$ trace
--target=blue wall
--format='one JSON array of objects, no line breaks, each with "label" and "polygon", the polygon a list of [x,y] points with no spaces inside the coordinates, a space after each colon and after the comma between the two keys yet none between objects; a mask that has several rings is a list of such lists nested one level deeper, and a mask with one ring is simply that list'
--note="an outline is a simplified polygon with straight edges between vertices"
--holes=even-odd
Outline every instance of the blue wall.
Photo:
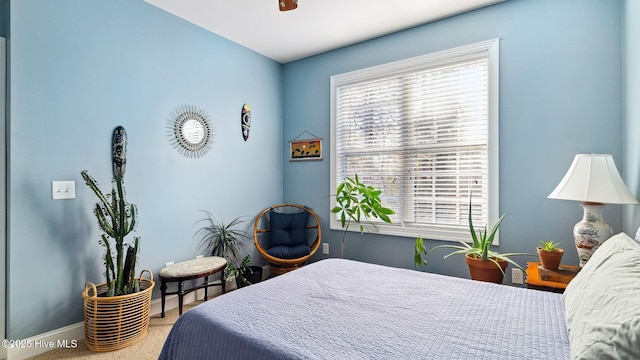
[{"label": "blue wall", "polygon": [[[624,106],[625,132],[624,142],[625,146],[624,177],[625,183],[634,194],[640,194],[640,146],[638,139],[640,132],[640,91],[640,2],[633,0],[624,0],[624,21],[624,40],[623,47],[625,70],[624,82],[625,96]],[[633,236],[640,225],[640,206],[624,208],[624,228],[627,233]]]},{"label": "blue wall", "polygon": [[[578,152],[610,152],[625,174],[637,171],[637,164],[628,164],[623,152],[622,7],[621,1],[581,0],[514,0],[282,66],[255,53],[183,21],[141,1],[13,0],[11,4],[11,95],[9,167],[9,204],[7,338],[20,339],[82,321],[81,286],[87,281],[102,282],[101,248],[98,244],[99,233],[90,210],[95,200],[78,175],[85,168],[107,188],[110,180],[110,137],[114,126],[123,125],[129,133],[129,163],[126,175],[128,198],[140,208],[141,266],[157,273],[165,262],[190,258],[197,253],[194,235],[203,208],[228,219],[242,215],[253,216],[264,207],[280,201],[303,203],[315,209],[325,225],[323,236],[331,245],[331,257],[338,257],[341,232],[328,230],[329,202],[329,76],[336,74],[501,36],[500,81],[500,208],[509,212],[502,228],[500,251],[533,251],[540,238],[561,241],[567,250],[565,263],[578,263],[572,248],[571,229],[582,213],[578,203],[546,199]],[[217,132],[213,151],[201,159],[186,159],[170,146],[166,130],[167,119],[177,106],[195,104],[208,111]],[[345,255],[350,258],[412,269],[413,238],[349,235]],[[288,163],[288,142],[306,130],[324,139],[325,160]],[[444,260],[437,254],[429,257],[428,271],[467,277],[461,258]],[[51,180],[76,180],[76,200],[50,201]],[[239,109],[246,101],[253,107],[252,135],[246,144],[240,137]],[[609,205],[604,215],[615,231],[622,231],[622,205]],[[626,148],[636,151],[635,138],[628,134]],[[638,112],[637,106],[627,105],[626,114]],[[627,126],[631,128],[640,122],[634,115]],[[630,190],[638,194],[637,182]],[[517,258],[522,264],[530,258]]]},{"label": "blue wall", "polygon": [[[511,0],[506,2],[359,44],[287,64],[284,68],[284,138],[288,141],[305,129],[324,139],[325,161],[284,164],[285,201],[305,203],[315,209],[325,225],[323,229],[324,241],[330,242],[331,257],[338,257],[342,232],[329,230],[329,183],[330,149],[329,76],[493,38],[500,38],[500,212],[509,211],[502,225],[499,252],[534,252],[541,239],[559,241],[566,249],[564,263],[578,264],[572,237],[573,226],[582,216],[582,208],[575,202],[547,199],[548,195],[561,179],[577,153],[610,153],[622,169],[622,130],[621,5],[620,1],[582,0]],[[346,241],[345,257],[413,269],[413,238],[351,234]],[[444,251],[430,256],[427,271],[466,277],[468,273],[462,257],[443,260]],[[610,205],[605,208],[605,218],[616,232],[622,231],[622,205]],[[538,258],[518,257],[522,265]],[[428,248],[442,243],[430,240]]]},{"label": "blue wall", "polygon": [[[102,253],[97,225],[92,213],[95,196],[81,180],[80,171],[86,168],[106,190],[110,188],[111,174],[110,146],[112,130],[119,125],[125,126],[129,136],[126,181],[128,200],[139,205],[139,234],[141,238],[140,269],[148,269],[157,274],[167,261],[178,261],[192,258],[198,253],[195,233],[203,216],[199,209],[208,210],[226,220],[241,216],[253,216],[264,208],[282,200],[282,66],[274,61],[184,21],[142,1],[64,0],[48,1],[19,0],[11,2],[11,97],[9,167],[8,308],[8,338],[21,339],[83,321],[81,291],[85,282],[103,283]],[[167,127],[169,116],[177,107],[188,104],[196,105],[207,111],[216,133],[214,149],[203,158],[189,159],[180,154],[170,145]],[[75,180],[77,196],[74,200],[51,200],[51,180]],[[246,143],[242,138],[240,128],[240,111],[245,102],[251,105],[253,112],[251,136]]]}]

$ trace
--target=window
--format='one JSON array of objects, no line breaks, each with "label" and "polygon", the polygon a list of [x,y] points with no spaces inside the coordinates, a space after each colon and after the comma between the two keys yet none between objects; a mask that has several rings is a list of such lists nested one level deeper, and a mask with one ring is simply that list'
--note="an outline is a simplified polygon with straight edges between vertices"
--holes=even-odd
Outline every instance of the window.
[{"label": "window", "polygon": [[[384,204],[397,212],[392,218],[393,224],[376,223],[379,232],[385,234],[445,240],[469,240],[468,221],[468,204],[472,193],[474,227],[495,223],[498,214],[498,39],[334,76],[331,77],[331,189],[347,177],[357,173],[362,181],[381,190]],[[339,219],[331,213],[331,229],[341,229]],[[331,209],[336,198],[331,197]]]}]

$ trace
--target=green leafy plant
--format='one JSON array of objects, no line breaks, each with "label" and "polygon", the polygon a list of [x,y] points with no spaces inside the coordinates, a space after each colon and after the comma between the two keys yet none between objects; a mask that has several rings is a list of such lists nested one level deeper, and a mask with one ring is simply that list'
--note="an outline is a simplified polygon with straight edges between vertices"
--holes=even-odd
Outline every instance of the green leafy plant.
[{"label": "green leafy plant", "polygon": [[[206,218],[199,220],[207,224],[197,230],[196,235],[202,235],[199,244],[199,248],[204,248],[205,253],[209,256],[218,256],[227,259],[227,266],[238,267],[245,259],[240,260],[241,254],[245,252],[246,248],[244,241],[250,241],[251,237],[246,231],[236,228],[246,221],[238,217],[227,223],[214,217],[209,211],[200,210],[206,214]],[[225,279],[229,279],[233,276],[225,270]]]},{"label": "green leafy plant", "polygon": [[[139,237],[134,237],[132,245],[124,243],[125,237],[134,230],[136,225],[137,209],[136,205],[126,202],[122,174],[115,175],[112,187],[111,193],[106,195],[100,190],[97,181],[88,174],[87,170],[82,170],[81,176],[100,201],[95,205],[94,212],[100,228],[103,232],[101,244],[106,248],[104,259],[106,269],[105,274],[108,289],[107,296],[113,296],[124,295],[140,291],[138,279],[135,279],[135,268],[139,245]],[[112,248],[109,238],[115,239],[115,265],[113,259]]]},{"label": "green leafy plant", "polygon": [[427,264],[426,256],[428,255],[428,251],[424,244],[424,239],[421,236],[417,237],[415,242],[414,257],[414,268],[420,266],[422,271],[424,268]]},{"label": "green leafy plant", "polygon": [[460,245],[451,245],[449,244],[437,246],[428,251],[424,245],[424,241],[422,237],[418,237],[415,242],[414,257],[414,266],[424,268],[427,264],[426,257],[428,253],[434,250],[445,248],[454,249],[454,251],[443,257],[445,258],[455,255],[465,255],[469,254],[473,257],[492,262],[504,273],[496,260],[503,260],[515,266],[524,271],[523,268],[510,258],[511,256],[528,255],[535,255],[524,253],[501,253],[491,250],[494,238],[507,212],[502,215],[494,225],[489,233],[485,224],[484,229],[476,230],[473,224],[472,215],[472,204],[470,198],[468,215],[469,229],[471,234],[472,240],[471,244],[463,241],[459,241]]},{"label": "green leafy plant", "polygon": [[559,243],[555,243],[552,241],[547,241],[541,240],[541,246],[537,247],[544,251],[551,252],[556,251],[558,250],[560,245]]},{"label": "green leafy plant", "polygon": [[253,271],[250,266],[251,260],[251,255],[246,255],[240,262],[236,263],[228,262],[225,271],[228,278],[233,277],[235,278],[239,288],[243,285],[252,285],[245,276],[248,273],[252,275]]},{"label": "green leafy plant", "polygon": [[348,177],[336,187],[336,201],[338,205],[333,208],[331,212],[340,215],[341,226],[344,230],[341,246],[341,257],[343,257],[345,236],[352,221],[359,224],[360,233],[363,234],[367,226],[360,221],[366,220],[368,224],[376,228],[376,226],[371,219],[379,219],[390,224],[392,220],[388,217],[396,212],[383,206],[380,198],[382,191],[370,186],[366,185],[359,180],[358,173],[353,178]]}]

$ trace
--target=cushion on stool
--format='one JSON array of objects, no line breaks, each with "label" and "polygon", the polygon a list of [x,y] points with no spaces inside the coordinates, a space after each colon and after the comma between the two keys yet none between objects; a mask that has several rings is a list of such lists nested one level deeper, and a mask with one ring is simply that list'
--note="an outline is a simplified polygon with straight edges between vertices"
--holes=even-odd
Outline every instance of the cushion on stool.
[{"label": "cushion on stool", "polygon": [[204,257],[176,263],[165,267],[161,269],[159,274],[161,278],[178,278],[202,273],[226,266],[226,261],[223,257],[211,256],[209,257]]}]

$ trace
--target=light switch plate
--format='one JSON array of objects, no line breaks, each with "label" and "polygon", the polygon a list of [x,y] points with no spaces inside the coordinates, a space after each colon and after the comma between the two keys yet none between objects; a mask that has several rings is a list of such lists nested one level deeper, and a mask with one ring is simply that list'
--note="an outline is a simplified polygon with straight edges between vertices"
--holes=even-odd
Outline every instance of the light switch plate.
[{"label": "light switch plate", "polygon": [[51,186],[52,195],[52,199],[56,200],[59,199],[75,199],[75,181],[52,181]]}]

